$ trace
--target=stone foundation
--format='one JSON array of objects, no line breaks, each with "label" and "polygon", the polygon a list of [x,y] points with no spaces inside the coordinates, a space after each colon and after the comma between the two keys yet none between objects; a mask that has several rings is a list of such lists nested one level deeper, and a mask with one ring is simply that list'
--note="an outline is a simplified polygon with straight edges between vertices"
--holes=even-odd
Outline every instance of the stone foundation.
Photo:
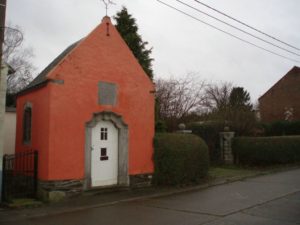
[{"label": "stone foundation", "polygon": [[151,186],[152,182],[152,174],[139,174],[137,175],[130,175],[130,187],[135,188],[142,187],[146,187]]},{"label": "stone foundation", "polygon": [[43,200],[45,201],[49,201],[53,202],[62,200],[64,198],[69,197],[80,194],[83,190],[83,180],[72,180],[52,181],[41,181],[41,179],[38,183],[38,197]]},{"label": "stone foundation", "polygon": [[[82,180],[73,180],[51,181],[41,181],[41,179],[38,183],[38,197],[43,200],[45,201],[56,202],[66,198],[81,194],[83,192],[84,188],[84,181]],[[141,174],[137,175],[131,175],[129,176],[130,182],[130,188],[135,188],[146,187],[151,186],[152,178],[152,174]],[[115,186],[116,189],[119,186]],[[104,187],[98,187],[101,188],[106,188]]]}]

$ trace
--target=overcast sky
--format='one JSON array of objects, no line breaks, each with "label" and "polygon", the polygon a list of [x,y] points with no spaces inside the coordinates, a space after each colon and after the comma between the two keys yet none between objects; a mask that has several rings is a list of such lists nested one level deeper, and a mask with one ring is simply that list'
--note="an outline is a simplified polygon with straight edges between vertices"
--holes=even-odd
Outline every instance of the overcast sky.
[{"label": "overcast sky", "polygon": [[[300,63],[295,62],[284,59],[249,45],[175,11],[161,4],[155,0],[113,0],[117,4],[110,7],[108,15],[113,16],[122,6],[126,6],[137,22],[142,39],[149,42],[149,47],[153,47],[153,53],[155,78],[179,77],[190,72],[196,72],[200,79],[217,82],[222,81],[231,82],[237,86],[241,86],[250,92],[253,102],[266,91],[295,65],[300,66]],[[25,44],[32,47],[35,55],[34,64],[38,69],[37,74],[69,45],[87,35],[94,27],[98,25],[105,14],[105,9],[101,0],[8,0],[6,22],[21,26],[25,36]],[[300,48],[300,0],[202,0],[201,1],[246,23],[292,45]],[[182,5],[175,0],[162,0],[204,21],[212,24],[231,33],[277,53],[300,61],[300,57],[283,51],[230,28]],[[180,0],[217,17],[269,41],[273,41],[221,16],[192,0]],[[300,55],[300,51],[275,42],[273,42]]]}]

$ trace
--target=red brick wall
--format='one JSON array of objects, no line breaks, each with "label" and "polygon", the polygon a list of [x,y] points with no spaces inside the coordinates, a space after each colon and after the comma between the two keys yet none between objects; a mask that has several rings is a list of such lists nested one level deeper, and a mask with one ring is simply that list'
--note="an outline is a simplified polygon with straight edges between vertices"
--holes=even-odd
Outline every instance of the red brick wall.
[{"label": "red brick wall", "polygon": [[269,90],[259,99],[260,110],[261,116],[262,121],[267,122],[272,122],[286,119],[284,113],[286,108],[293,108],[293,120],[300,120],[300,68],[295,67],[291,70],[280,80]]}]

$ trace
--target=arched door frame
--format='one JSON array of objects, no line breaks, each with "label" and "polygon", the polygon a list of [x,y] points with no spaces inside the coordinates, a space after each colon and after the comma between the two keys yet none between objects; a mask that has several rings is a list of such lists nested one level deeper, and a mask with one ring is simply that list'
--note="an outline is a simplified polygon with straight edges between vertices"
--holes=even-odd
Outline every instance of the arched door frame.
[{"label": "arched door frame", "polygon": [[121,116],[113,112],[107,111],[102,112],[94,113],[93,117],[90,121],[86,123],[85,150],[85,170],[84,189],[88,189],[91,188],[91,154],[92,144],[91,146],[92,140],[92,128],[95,127],[98,122],[103,121],[111,121],[118,130],[118,170],[118,186],[129,186],[128,161],[128,126],[123,120]]}]

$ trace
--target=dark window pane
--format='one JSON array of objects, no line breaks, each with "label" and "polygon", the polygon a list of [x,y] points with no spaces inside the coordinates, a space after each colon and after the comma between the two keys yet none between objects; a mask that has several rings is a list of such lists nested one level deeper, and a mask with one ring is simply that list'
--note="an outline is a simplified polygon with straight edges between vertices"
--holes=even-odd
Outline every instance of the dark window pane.
[{"label": "dark window pane", "polygon": [[106,156],[107,154],[107,149],[105,148],[101,148],[101,156]]},{"label": "dark window pane", "polygon": [[107,128],[101,128],[100,135],[100,140],[107,140]]},{"label": "dark window pane", "polygon": [[25,143],[29,143],[31,140],[31,130],[32,116],[32,112],[30,107],[26,107],[28,108],[25,108],[24,112],[23,121],[23,142]]}]

